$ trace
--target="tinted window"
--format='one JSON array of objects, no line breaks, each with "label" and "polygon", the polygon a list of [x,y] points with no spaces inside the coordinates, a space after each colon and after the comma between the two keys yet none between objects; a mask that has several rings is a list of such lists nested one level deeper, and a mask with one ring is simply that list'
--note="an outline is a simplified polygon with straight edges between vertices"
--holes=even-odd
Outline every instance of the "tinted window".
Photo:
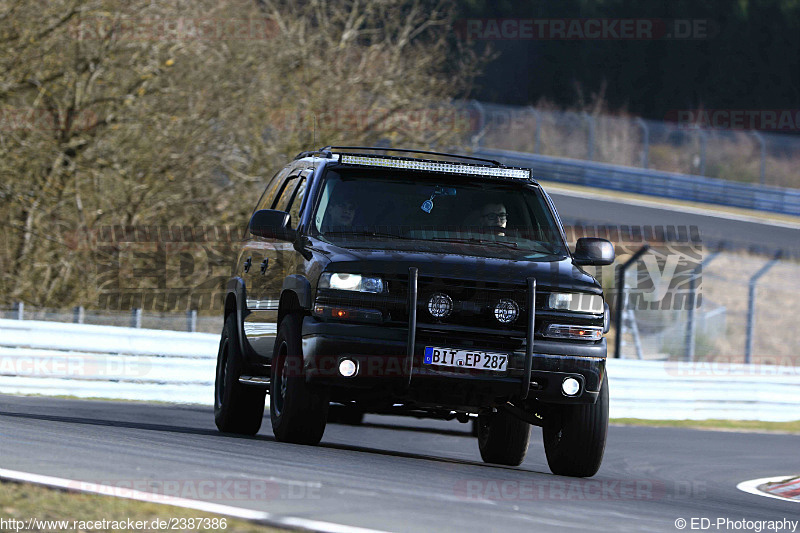
[{"label": "tinted window", "polygon": [[394,244],[401,241],[419,241],[490,245],[518,252],[534,252],[548,256],[561,256],[566,254],[558,226],[541,191],[528,184],[483,180],[472,180],[467,177],[377,170],[337,169],[326,174],[313,221],[315,230],[324,238],[330,240],[348,239],[355,234],[375,246],[379,240]]},{"label": "tinted window", "polygon": [[303,204],[303,200],[307,183],[307,179],[302,178],[291,199],[288,211],[291,216],[292,225],[296,227],[299,223],[301,210]]},{"label": "tinted window", "polygon": [[281,211],[286,211],[292,198],[299,179],[296,175],[285,181],[282,186],[278,197],[273,208]]},{"label": "tinted window", "polygon": [[280,187],[289,171],[288,166],[275,174],[268,184],[257,204],[256,210],[270,209],[274,201]]}]

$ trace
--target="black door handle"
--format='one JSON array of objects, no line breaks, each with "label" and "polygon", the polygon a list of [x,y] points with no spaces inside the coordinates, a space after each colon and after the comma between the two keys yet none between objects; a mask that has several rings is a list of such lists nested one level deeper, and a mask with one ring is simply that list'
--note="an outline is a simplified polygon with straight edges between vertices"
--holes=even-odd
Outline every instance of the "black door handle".
[{"label": "black door handle", "polygon": [[267,259],[266,257],[262,262],[260,267],[261,273],[263,276],[265,274],[268,267],[269,261],[268,257]]},{"label": "black door handle", "polygon": [[252,262],[251,257],[248,257],[244,263],[244,271],[245,273],[249,272],[250,266],[251,268]]}]

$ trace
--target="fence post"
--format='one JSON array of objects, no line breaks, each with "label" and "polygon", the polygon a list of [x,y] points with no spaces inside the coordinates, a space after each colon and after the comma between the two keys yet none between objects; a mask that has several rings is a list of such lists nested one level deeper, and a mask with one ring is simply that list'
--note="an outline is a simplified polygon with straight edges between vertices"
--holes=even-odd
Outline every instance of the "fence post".
[{"label": "fence post", "polygon": [[706,160],[707,138],[708,135],[706,131],[698,128],[698,134],[700,142],[700,175],[705,177],[706,171]]},{"label": "fence post", "polygon": [[131,327],[136,328],[141,328],[142,311],[141,308],[133,308],[131,316]]},{"label": "fence post", "polygon": [[75,306],[73,309],[73,322],[81,324],[84,323],[84,319],[85,311],[83,306]]},{"label": "fence post", "polygon": [[775,256],[750,278],[748,285],[748,305],[746,331],[745,364],[751,364],[753,344],[753,335],[755,316],[754,318],[755,307],[756,285],[759,279],[770,269],[777,263],[781,256],[780,250]]},{"label": "fence post", "polygon": [[754,130],[750,132],[754,138],[759,142],[760,146],[760,183],[762,186],[765,185],[765,178],[766,156],[766,145],[762,134]]},{"label": "fence post", "polygon": [[625,271],[650,249],[649,244],[645,244],[624,263],[619,268],[617,275],[617,281],[616,285],[617,295],[617,301],[615,313],[616,331],[614,358],[620,358],[621,345],[623,329],[623,312],[625,305]]},{"label": "fence post", "polygon": [[641,117],[637,117],[636,122],[642,130],[642,140],[643,146],[641,156],[641,167],[647,169],[649,165],[649,128],[646,123]]},{"label": "fence post", "polygon": [[20,301],[19,300],[16,304],[17,318],[19,320],[24,320],[24,302]]},{"label": "fence post", "polygon": [[187,331],[192,332],[196,332],[197,324],[197,310],[192,309],[187,311]]},{"label": "fence post", "polygon": [[709,263],[721,253],[720,249],[710,255],[693,270],[690,279],[687,318],[687,327],[685,339],[685,357],[686,361],[692,362],[694,358],[696,331],[695,315],[696,295],[696,279],[703,267],[707,267]]},{"label": "fence post", "polygon": [[587,160],[593,161],[594,157],[594,152],[595,124],[595,118],[584,111],[582,114],[584,119],[588,122],[587,143]]},{"label": "fence post", "polygon": [[484,132],[485,122],[485,110],[483,105],[478,101],[473,99],[471,102],[472,106],[477,110],[478,116],[479,118],[475,134],[472,136],[471,141],[474,150],[476,149],[480,149],[481,145],[481,140],[483,136]]},{"label": "fence post", "polygon": [[537,154],[541,154],[541,125],[542,115],[540,111],[531,105],[530,107],[531,112],[535,115],[536,125],[535,124],[534,153]]}]

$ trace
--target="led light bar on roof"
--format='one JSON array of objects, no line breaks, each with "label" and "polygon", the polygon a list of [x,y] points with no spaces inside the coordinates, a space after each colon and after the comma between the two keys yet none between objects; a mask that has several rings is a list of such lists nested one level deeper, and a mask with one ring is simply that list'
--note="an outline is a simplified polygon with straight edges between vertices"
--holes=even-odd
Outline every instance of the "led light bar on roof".
[{"label": "led light bar on roof", "polygon": [[340,154],[340,163],[347,164],[387,168],[395,168],[455,174],[498,177],[527,180],[531,180],[531,174],[529,169],[510,168],[463,164],[446,162],[366,156],[347,154]]}]

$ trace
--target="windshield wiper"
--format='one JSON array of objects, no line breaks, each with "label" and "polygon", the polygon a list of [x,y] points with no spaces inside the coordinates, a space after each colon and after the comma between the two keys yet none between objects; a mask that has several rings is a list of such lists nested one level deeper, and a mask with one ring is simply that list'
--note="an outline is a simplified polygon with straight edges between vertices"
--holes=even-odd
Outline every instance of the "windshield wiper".
[{"label": "windshield wiper", "polygon": [[320,234],[323,236],[331,235],[358,236],[362,236],[384,238],[389,238],[409,240],[417,240],[412,238],[396,234],[386,232],[363,230],[330,230]]},{"label": "windshield wiper", "polygon": [[545,253],[552,255],[557,255],[559,254],[555,246],[548,243],[538,242],[534,242],[532,248],[534,247],[538,248]]},{"label": "windshield wiper", "polygon": [[441,238],[437,238],[425,239],[427,240],[441,242],[447,242],[463,244],[487,244],[516,249],[518,247],[517,243],[510,241],[502,241],[473,238]]}]

